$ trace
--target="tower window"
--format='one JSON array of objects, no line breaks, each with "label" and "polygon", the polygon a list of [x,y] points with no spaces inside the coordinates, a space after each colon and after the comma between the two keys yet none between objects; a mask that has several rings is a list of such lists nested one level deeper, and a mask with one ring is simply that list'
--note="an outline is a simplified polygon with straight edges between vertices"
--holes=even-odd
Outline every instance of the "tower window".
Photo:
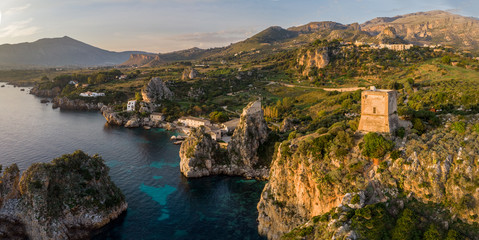
[{"label": "tower window", "polygon": [[376,114],[376,107],[373,107],[373,113]]}]

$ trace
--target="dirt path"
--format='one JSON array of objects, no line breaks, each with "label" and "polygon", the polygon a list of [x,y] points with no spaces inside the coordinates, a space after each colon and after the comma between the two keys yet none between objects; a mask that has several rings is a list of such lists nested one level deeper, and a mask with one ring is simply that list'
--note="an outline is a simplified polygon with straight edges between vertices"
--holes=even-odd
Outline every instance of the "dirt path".
[{"label": "dirt path", "polygon": [[367,88],[363,87],[359,87],[341,88],[325,88],[310,86],[297,85],[293,84],[289,84],[278,82],[269,82],[269,84],[267,85],[279,84],[283,86],[292,88],[297,87],[299,87],[311,89],[321,89],[325,91],[331,91],[346,92],[350,92],[358,90],[364,90]]}]

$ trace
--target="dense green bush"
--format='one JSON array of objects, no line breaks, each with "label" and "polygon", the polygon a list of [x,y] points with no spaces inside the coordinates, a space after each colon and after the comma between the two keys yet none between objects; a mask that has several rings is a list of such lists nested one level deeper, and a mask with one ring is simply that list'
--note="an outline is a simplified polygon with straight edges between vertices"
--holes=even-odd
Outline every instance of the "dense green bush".
[{"label": "dense green bush", "polygon": [[363,144],[361,145],[362,153],[365,156],[373,158],[382,158],[385,154],[393,149],[394,145],[392,141],[388,140],[378,133],[372,132],[365,135]]}]

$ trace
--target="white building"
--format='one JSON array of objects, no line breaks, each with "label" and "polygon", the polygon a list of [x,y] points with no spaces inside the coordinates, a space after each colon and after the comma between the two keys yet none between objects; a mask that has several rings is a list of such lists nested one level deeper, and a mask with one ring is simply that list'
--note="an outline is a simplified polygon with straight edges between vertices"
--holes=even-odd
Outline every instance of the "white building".
[{"label": "white building", "polygon": [[105,96],[105,93],[99,93],[93,92],[87,91],[89,92],[80,93],[79,95],[83,97],[98,97]]},{"label": "white building", "polygon": [[70,86],[71,85],[75,85],[75,86],[79,83],[77,81],[71,80],[73,81],[69,81]]},{"label": "white building", "polygon": [[136,102],[138,101],[135,100],[130,100],[129,102],[128,100],[127,106],[127,110],[128,112],[133,111],[135,111]]},{"label": "white building", "polygon": [[209,126],[211,126],[211,124],[209,120],[193,117],[180,117],[182,118],[178,119],[178,122],[184,124],[185,126],[192,127]]},{"label": "white building", "polygon": [[163,121],[165,120],[165,116],[161,113],[154,112],[150,115],[150,119],[153,121]]}]

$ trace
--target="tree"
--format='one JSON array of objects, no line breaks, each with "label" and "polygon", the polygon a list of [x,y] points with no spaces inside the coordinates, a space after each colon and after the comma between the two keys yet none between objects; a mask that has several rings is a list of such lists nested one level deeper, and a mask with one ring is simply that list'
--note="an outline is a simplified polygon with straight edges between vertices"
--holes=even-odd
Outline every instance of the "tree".
[{"label": "tree", "polygon": [[417,225],[418,221],[413,211],[407,208],[402,212],[402,213],[400,218],[398,219],[394,228],[392,232],[392,239],[395,240],[401,240],[416,239],[417,237]]},{"label": "tree", "polygon": [[228,115],[224,112],[223,112],[213,111],[215,112],[211,112],[209,116],[210,116],[210,120],[217,123],[220,123],[228,121],[229,119]]},{"label": "tree", "polygon": [[442,235],[434,224],[431,224],[428,229],[424,234],[423,240],[433,240],[442,239]]},{"label": "tree", "polygon": [[451,57],[447,55],[446,55],[441,58],[441,62],[445,64],[450,64],[451,62]]},{"label": "tree", "polygon": [[135,92],[135,99],[137,102],[141,102],[143,100],[142,95],[140,92]]},{"label": "tree", "polygon": [[386,139],[381,135],[372,131],[364,136],[364,141],[362,145],[361,144],[362,154],[365,156],[373,158],[382,158],[385,154],[393,149],[394,145],[395,144],[391,141]]}]

